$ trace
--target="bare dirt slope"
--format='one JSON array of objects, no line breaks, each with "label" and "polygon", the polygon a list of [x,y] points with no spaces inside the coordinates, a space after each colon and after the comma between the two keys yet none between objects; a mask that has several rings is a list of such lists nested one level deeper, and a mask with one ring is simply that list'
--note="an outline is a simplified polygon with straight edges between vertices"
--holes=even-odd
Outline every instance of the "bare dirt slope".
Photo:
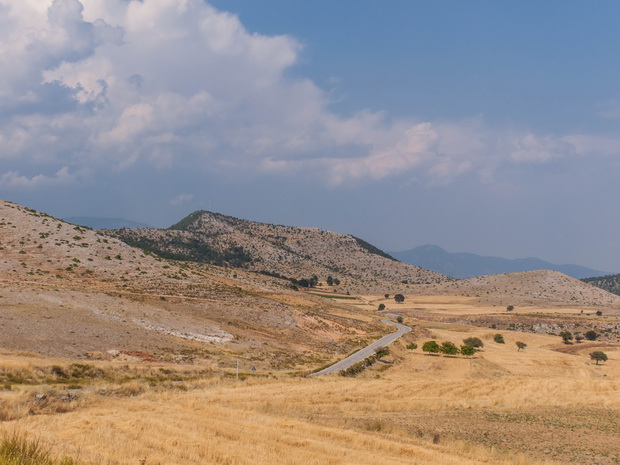
[{"label": "bare dirt slope", "polygon": [[246,272],[184,263],[180,264],[149,255],[118,240],[9,202],[0,203],[0,346],[10,349],[32,351],[48,355],[76,357],[108,357],[119,352],[144,352],[156,358],[185,361],[197,358],[212,358],[229,365],[236,359],[246,360],[263,369],[292,369],[323,363],[359,345],[360,340],[389,331],[369,312],[361,312],[342,303],[285,289],[281,280]]},{"label": "bare dirt slope", "polygon": [[315,275],[324,280],[329,276],[339,279],[347,290],[358,291],[363,287],[379,285],[393,289],[404,282],[413,284],[438,283],[449,281],[447,277],[421,268],[399,262],[373,246],[358,238],[313,228],[303,228],[275,225],[242,220],[210,212],[200,211],[192,214],[168,230],[152,229],[126,229],[107,232],[131,244],[152,250],[164,256],[240,267],[249,270],[276,274],[299,279]]}]

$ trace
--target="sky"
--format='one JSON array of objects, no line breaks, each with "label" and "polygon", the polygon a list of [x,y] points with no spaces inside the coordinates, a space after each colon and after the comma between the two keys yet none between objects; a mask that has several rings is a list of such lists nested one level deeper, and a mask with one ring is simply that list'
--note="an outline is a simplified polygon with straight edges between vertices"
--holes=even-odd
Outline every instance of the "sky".
[{"label": "sky", "polygon": [[592,2],[565,0],[505,2],[470,0],[313,0],[0,0],[0,197],[61,217],[119,217],[160,227],[167,227],[200,208],[254,221],[320,228],[357,236],[387,251],[398,251],[433,243],[450,251],[519,258],[535,256],[557,264],[574,263],[606,271],[620,272],[620,216],[613,200],[620,198],[620,3],[614,0]]}]

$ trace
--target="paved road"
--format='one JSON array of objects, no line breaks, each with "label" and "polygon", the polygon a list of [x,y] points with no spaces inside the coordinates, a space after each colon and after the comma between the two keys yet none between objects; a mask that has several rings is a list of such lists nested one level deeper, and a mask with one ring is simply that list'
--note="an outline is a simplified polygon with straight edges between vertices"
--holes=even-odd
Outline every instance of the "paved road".
[{"label": "paved road", "polygon": [[411,331],[410,327],[394,322],[388,319],[382,319],[383,322],[397,327],[397,331],[385,336],[342,360],[326,368],[312,374],[309,376],[315,376],[338,372],[351,366],[367,358],[375,353],[375,349],[387,346],[405,334]]}]

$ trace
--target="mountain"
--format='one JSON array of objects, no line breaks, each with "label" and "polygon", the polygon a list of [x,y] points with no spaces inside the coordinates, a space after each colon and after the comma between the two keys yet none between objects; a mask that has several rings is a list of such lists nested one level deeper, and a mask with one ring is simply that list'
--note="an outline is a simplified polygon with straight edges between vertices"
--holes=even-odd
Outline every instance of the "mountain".
[{"label": "mountain", "polygon": [[440,274],[400,262],[367,242],[350,235],[344,235],[319,229],[284,226],[249,221],[206,211],[196,211],[168,229],[123,229],[104,232],[129,244],[171,259],[195,261],[223,266],[230,266],[274,276],[297,279],[302,279],[317,276],[319,280],[326,280],[329,275],[343,283],[342,289],[348,290],[377,288],[378,291],[397,288],[412,284],[445,282],[451,279]]},{"label": "mountain", "polygon": [[69,217],[64,219],[66,222],[94,229],[109,229],[132,228],[149,228],[152,227],[146,224],[120,218],[110,218],[88,217]]},{"label": "mountain", "polygon": [[482,256],[471,253],[451,253],[435,245],[423,245],[407,251],[397,252],[390,252],[390,254],[400,261],[427,269],[458,279],[464,279],[479,276],[495,274],[540,270],[555,270],[577,279],[595,276],[600,276],[608,273],[576,265],[556,265],[536,258],[510,259]]},{"label": "mountain", "polygon": [[608,275],[600,276],[585,278],[581,280],[593,286],[598,287],[607,291],[615,294],[620,295],[620,274]]}]

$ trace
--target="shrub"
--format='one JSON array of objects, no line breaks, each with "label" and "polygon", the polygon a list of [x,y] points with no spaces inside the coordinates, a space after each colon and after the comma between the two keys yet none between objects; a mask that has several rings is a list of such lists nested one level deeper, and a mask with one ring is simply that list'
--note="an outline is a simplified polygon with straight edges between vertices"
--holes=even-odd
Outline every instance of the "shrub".
[{"label": "shrub", "polygon": [[3,435],[0,445],[0,463],[3,465],[76,465],[75,460],[68,458],[64,458],[60,460],[54,460],[51,456],[49,449],[45,447],[37,440],[30,440],[25,437],[17,433]]},{"label": "shrub", "polygon": [[378,311],[382,311],[385,310],[385,304],[381,303],[383,304],[379,304],[378,309]]},{"label": "shrub", "polygon": [[565,344],[571,343],[569,342],[573,340],[573,336],[571,332],[569,331],[563,331],[559,334]]},{"label": "shrub", "polygon": [[460,349],[461,354],[466,356],[470,356],[474,355],[477,350],[473,347],[469,345],[462,345]]},{"label": "shrub", "polygon": [[394,299],[397,303],[401,303],[405,301],[405,297],[401,294],[396,294],[394,297]]},{"label": "shrub", "polygon": [[404,320],[402,316],[399,315],[397,318],[397,322],[401,324],[402,324]]},{"label": "shrub", "polygon": [[521,341],[517,341],[515,344],[517,345],[518,349],[518,351],[524,350],[527,346],[527,344]]},{"label": "shrub", "polygon": [[599,336],[595,331],[591,330],[590,330],[585,333],[585,338],[590,341],[595,341]]},{"label": "shrub", "polygon": [[411,343],[406,346],[406,348],[409,350],[414,350],[418,348],[418,345],[415,343]]},{"label": "shrub", "polygon": [[470,337],[463,339],[463,341],[466,346],[470,346],[474,348],[482,348],[484,345],[480,338],[476,337]]},{"label": "shrub", "polygon": [[432,340],[428,341],[423,344],[422,349],[424,352],[435,353],[439,353],[440,349],[440,348],[436,341]]},{"label": "shrub", "polygon": [[602,310],[601,312],[600,310],[596,312],[597,317],[598,316],[602,316],[603,312],[602,314]]},{"label": "shrub", "polygon": [[445,355],[455,355],[459,353],[459,349],[457,347],[454,343],[448,341],[443,341],[439,351]]},{"label": "shrub", "polygon": [[507,307],[507,311],[513,311],[515,307],[512,305],[508,305]]},{"label": "shrub", "polygon": [[498,343],[502,344],[505,343],[504,337],[503,335],[498,333],[499,334],[495,334],[494,339],[495,342]]}]

